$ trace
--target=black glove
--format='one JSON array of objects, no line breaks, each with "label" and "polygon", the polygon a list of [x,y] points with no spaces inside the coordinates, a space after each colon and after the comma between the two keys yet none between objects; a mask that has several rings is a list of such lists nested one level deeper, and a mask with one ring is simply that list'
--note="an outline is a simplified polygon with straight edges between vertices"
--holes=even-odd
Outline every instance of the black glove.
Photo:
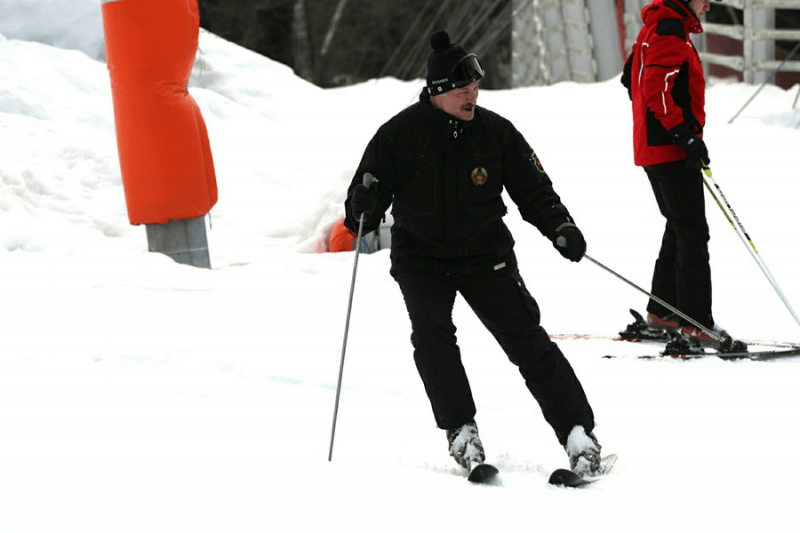
[{"label": "black glove", "polygon": [[555,247],[562,256],[574,262],[579,262],[585,254],[586,250],[586,243],[581,231],[577,227],[572,224],[564,224],[556,232],[556,237],[553,243]]},{"label": "black glove", "polygon": [[683,148],[687,156],[686,169],[700,169],[710,164],[710,160],[706,146],[703,140],[699,137],[691,132],[688,123],[684,123],[668,131],[674,142]]},{"label": "black glove", "polygon": [[364,222],[369,224],[378,207],[378,195],[374,182],[370,187],[360,184],[356,186],[353,192],[351,202],[351,209],[356,220],[359,220],[362,213],[364,214]]}]

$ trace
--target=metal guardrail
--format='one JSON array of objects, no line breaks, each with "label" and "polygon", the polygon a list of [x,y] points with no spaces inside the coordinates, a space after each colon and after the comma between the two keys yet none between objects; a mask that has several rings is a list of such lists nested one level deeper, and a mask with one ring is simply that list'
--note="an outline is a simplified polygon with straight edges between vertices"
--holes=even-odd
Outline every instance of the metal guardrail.
[{"label": "metal guardrail", "polygon": [[[707,33],[727,36],[739,40],[743,41],[743,54],[740,61],[731,61],[730,56],[708,53],[701,54],[701,59],[705,59],[710,64],[722,65],[742,73],[745,83],[754,83],[755,72],[775,71],[782,62],[773,60],[765,60],[757,58],[754,52],[755,42],[769,40],[800,40],[800,30],[788,30],[758,27],[754,22],[755,10],[770,9],[800,9],[800,0],[723,0],[722,4],[743,10],[744,18],[743,25],[728,26],[719,24],[704,24],[704,28]],[[800,62],[786,62],[781,69],[787,71],[800,72]]]},{"label": "metal guardrail", "polygon": [[700,60],[705,63],[720,65],[742,73],[744,69],[744,61],[742,57],[738,56],[726,56],[701,52],[699,52]]}]

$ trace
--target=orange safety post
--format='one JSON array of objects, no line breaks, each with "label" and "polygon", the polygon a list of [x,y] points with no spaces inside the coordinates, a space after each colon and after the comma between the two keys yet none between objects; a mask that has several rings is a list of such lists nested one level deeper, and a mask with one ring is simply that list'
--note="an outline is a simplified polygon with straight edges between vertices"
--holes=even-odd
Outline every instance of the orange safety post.
[{"label": "orange safety post", "polygon": [[120,166],[130,224],[165,224],[172,220],[192,219],[206,215],[217,201],[217,188],[212,156],[205,124],[197,104],[187,90],[188,83],[198,45],[199,19],[197,0],[103,0],[102,9],[107,62],[110,75]]},{"label": "orange safety post", "polygon": [[329,244],[329,252],[334,253],[348,251],[353,251],[354,247],[353,243],[356,238],[356,235],[344,226],[344,220],[342,220],[333,226],[331,233]]}]

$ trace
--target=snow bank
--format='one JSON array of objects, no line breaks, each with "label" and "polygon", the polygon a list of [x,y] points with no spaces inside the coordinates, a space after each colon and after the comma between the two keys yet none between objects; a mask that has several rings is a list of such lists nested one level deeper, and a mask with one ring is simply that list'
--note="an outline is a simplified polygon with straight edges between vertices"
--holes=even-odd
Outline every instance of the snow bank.
[{"label": "snow bank", "polygon": [[9,39],[37,42],[60,48],[79,50],[94,59],[104,59],[105,55],[102,22],[101,5],[99,0],[0,0],[0,33]]}]

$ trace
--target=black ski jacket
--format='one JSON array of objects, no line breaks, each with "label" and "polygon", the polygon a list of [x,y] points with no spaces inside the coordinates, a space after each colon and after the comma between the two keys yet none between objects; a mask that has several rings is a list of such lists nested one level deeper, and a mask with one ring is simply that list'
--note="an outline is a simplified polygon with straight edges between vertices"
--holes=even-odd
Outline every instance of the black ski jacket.
[{"label": "black ski jacket", "polygon": [[391,203],[393,220],[391,245],[392,274],[413,270],[454,275],[480,273],[516,266],[513,237],[501,219],[508,212],[501,195],[504,188],[518,207],[522,217],[552,241],[561,226],[572,221],[535,153],[510,121],[482,107],[476,107],[473,120],[465,122],[434,108],[424,90],[418,102],[407,108],[381,126],[368,145],[348,191],[345,225],[356,234],[358,223],[350,207],[352,193],[367,171],[377,178],[378,208],[366,218],[364,233],[376,229]]}]

